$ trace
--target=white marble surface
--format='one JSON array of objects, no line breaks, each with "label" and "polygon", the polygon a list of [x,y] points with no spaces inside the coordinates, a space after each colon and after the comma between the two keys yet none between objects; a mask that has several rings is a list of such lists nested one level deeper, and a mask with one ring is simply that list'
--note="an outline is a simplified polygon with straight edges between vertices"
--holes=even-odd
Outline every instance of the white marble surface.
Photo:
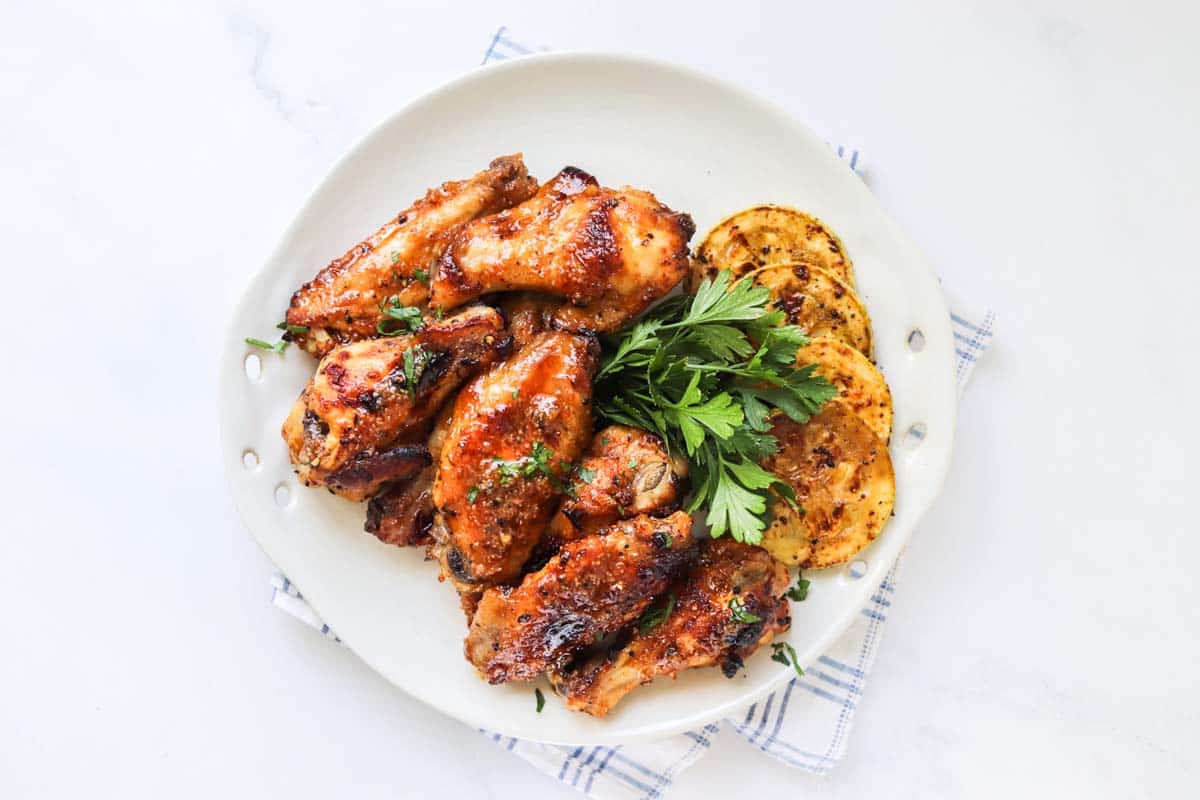
[{"label": "white marble surface", "polygon": [[5,3],[0,12],[0,226],[7,294],[1,416],[7,448],[0,466],[0,796],[575,797],[467,729],[402,696],[348,654],[268,606],[269,564],[237,521],[219,474],[213,389],[218,339],[230,306],[304,197],[341,151],[397,105],[475,63],[499,23],[555,45],[651,52],[725,75],[785,104],[819,130],[867,150],[880,200],[927,251],[949,285],[999,311],[1003,334],[963,401],[955,476],[910,548],[896,605],[844,764],[827,780],[791,772],[729,736],[679,782],[675,797],[726,797],[752,786],[755,797],[962,796],[1183,796],[1195,793],[1200,700],[1196,680],[1200,539],[1186,503],[1196,496],[1192,327],[1197,297],[1200,71],[1193,3],[919,3],[906,12],[841,3],[784,4],[733,13],[734,5],[507,3],[342,3],[320,11],[272,2]]}]

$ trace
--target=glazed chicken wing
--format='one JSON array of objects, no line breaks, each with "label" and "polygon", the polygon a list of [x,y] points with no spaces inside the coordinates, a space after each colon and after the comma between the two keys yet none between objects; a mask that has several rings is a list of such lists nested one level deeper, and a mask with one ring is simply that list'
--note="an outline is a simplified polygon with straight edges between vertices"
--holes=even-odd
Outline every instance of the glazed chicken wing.
[{"label": "glazed chicken wing", "polygon": [[457,398],[433,489],[433,498],[440,519],[434,530],[444,571],[460,587],[482,587],[516,578],[554,511],[558,495],[563,491],[572,465],[590,441],[592,426],[591,407],[592,375],[598,363],[599,346],[592,337],[552,331],[539,334],[523,350],[464,388]]},{"label": "glazed chicken wing", "polygon": [[574,487],[574,496],[565,498],[547,531],[553,538],[563,542],[588,535],[622,518],[643,514],[660,516],[676,509],[683,496],[681,482],[687,471],[686,460],[670,458],[660,437],[647,431],[622,425],[612,425],[598,432],[578,471],[580,476]]},{"label": "glazed chicken wing", "polygon": [[394,296],[405,306],[422,306],[428,298],[428,283],[436,260],[459,226],[483,215],[506,209],[529,198],[537,188],[536,180],[529,176],[520,154],[496,158],[487,169],[464,181],[444,183],[427,194],[322,271],[293,295],[285,323],[308,330],[287,333],[287,337],[315,356],[323,356],[338,344],[375,336],[381,305]]},{"label": "glazed chicken wing", "polygon": [[530,342],[537,334],[553,328],[552,321],[553,314],[565,303],[562,299],[546,294],[534,292],[511,292],[496,296],[496,304],[508,321],[509,330],[513,335],[515,348],[520,349]]},{"label": "glazed chicken wing", "polygon": [[688,243],[695,229],[690,217],[663,206],[651,193],[627,187],[617,190],[600,187],[594,177],[576,168],[567,167],[524,204],[463,226],[440,257],[431,288],[431,305],[451,309],[486,292],[531,290],[559,295],[570,301],[554,313],[553,320],[559,327],[600,332],[614,331],[674,288],[688,272]]},{"label": "glazed chicken wing", "polygon": [[512,340],[504,329],[502,316],[493,309],[478,305],[445,320],[427,321],[417,333],[352,343],[335,349],[323,359],[283,425],[282,432],[301,480],[306,486],[324,486],[350,500],[363,500],[387,482],[412,477],[432,461],[422,440],[436,412],[459,385],[507,354]]},{"label": "glazed chicken wing", "polygon": [[531,680],[547,670],[562,668],[581,651],[609,633],[619,630],[638,618],[656,595],[662,593],[695,556],[691,517],[682,511],[663,519],[641,516],[618,523],[598,533],[569,543],[541,570],[528,574],[518,587],[494,587],[483,593],[465,644],[466,657],[491,684]]},{"label": "glazed chicken wing", "polygon": [[434,517],[432,489],[440,454],[449,428],[452,406],[446,406],[435,424],[426,444],[432,462],[410,480],[392,484],[371,498],[368,504],[365,531],[374,535],[384,543],[399,546],[422,546],[432,544],[431,530]]},{"label": "glazed chicken wing", "polygon": [[790,625],[788,605],[783,596],[789,581],[786,568],[761,548],[736,542],[727,537],[701,543],[698,563],[674,591],[675,603],[666,619],[648,630],[646,625],[615,646],[550,677],[557,692],[565,697],[568,707],[602,717],[631,690],[661,675],[673,676],[685,669],[719,664],[726,677],[734,677],[744,659]]}]

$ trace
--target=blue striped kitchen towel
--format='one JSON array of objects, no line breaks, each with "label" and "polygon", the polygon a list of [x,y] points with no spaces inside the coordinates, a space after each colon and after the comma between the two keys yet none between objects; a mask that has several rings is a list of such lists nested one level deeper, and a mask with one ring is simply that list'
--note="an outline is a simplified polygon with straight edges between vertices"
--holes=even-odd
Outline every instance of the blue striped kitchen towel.
[{"label": "blue striped kitchen towel", "polygon": [[[650,743],[622,746],[557,746],[529,742],[485,731],[481,733],[565,784],[595,799],[647,800],[663,797],[677,775],[704,754],[723,729],[728,729],[784,763],[817,775],[829,773],[844,754],[851,724],[875,656],[894,595],[898,560],[858,617],[834,647],[809,667],[805,674],[736,715],[695,730]],[[993,341],[994,313],[977,312],[948,294],[956,351],[956,377],[960,396],[975,365]],[[339,642],[338,638],[304,601],[298,590],[280,573],[273,577],[273,604]],[[502,26],[491,39],[482,62],[486,64],[549,49],[522,44]],[[859,150],[838,146],[837,153],[857,174],[863,175],[864,162]]]}]

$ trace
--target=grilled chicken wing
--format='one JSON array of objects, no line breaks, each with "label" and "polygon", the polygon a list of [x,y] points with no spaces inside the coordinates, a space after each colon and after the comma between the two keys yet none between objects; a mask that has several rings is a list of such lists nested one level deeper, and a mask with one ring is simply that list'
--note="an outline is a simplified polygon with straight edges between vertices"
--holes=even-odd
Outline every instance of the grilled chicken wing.
[{"label": "grilled chicken wing", "polygon": [[662,593],[676,576],[683,571],[695,556],[691,517],[682,511],[663,519],[641,516],[618,523],[598,533],[567,544],[543,569],[527,575],[518,587],[494,587],[484,592],[465,643],[466,656],[490,683],[532,680],[545,671],[564,667],[573,657],[600,638],[622,628],[638,618],[656,595]]},{"label": "grilled chicken wing", "polygon": [[445,320],[426,322],[418,333],[389,338],[361,341],[339,347],[323,359],[283,425],[282,432],[301,480],[308,486],[324,486],[350,500],[363,500],[386,482],[412,477],[432,462],[422,442],[434,414],[455,389],[465,381],[507,354],[512,342],[504,328],[502,316],[492,308],[477,305]]},{"label": "grilled chicken wing", "polygon": [[673,676],[685,669],[719,664],[726,677],[732,677],[750,654],[790,626],[789,606],[783,596],[789,581],[785,567],[760,548],[739,543],[727,537],[701,543],[699,561],[686,580],[676,587],[674,608],[664,621],[646,632],[636,631],[625,641],[570,668],[567,672],[550,675],[557,692],[565,697],[568,707],[602,717],[631,690],[661,675]]},{"label": "grilled chicken wing", "polygon": [[676,509],[682,497],[681,482],[687,471],[686,460],[670,458],[660,437],[647,431],[622,425],[612,425],[598,432],[579,469],[581,477],[574,486],[574,496],[564,499],[548,530],[549,535],[562,542],[588,535],[622,518],[643,514],[660,516]]},{"label": "grilled chicken wing", "polygon": [[514,348],[521,349],[539,333],[552,329],[552,315],[565,303],[562,299],[550,295],[534,292],[512,292],[498,295],[496,303],[508,321],[509,330],[514,335]]},{"label": "grilled chicken wing", "polygon": [[594,177],[570,166],[538,190],[533,198],[509,210],[464,225],[440,257],[431,288],[431,305],[451,309],[486,292],[525,290],[547,292],[570,300],[553,314],[553,320],[559,327],[600,332],[614,331],[674,288],[688,272],[688,243],[695,229],[690,217],[663,206],[653,194],[628,187],[617,190],[600,187]]},{"label": "grilled chicken wing", "polygon": [[570,476],[570,467],[588,444],[592,432],[591,402],[593,373],[598,363],[599,347],[594,338],[554,331],[542,333],[506,362],[476,379],[458,394],[432,494],[441,522],[433,531],[440,540],[437,551],[445,572],[459,585],[480,588],[517,577],[553,513],[558,497]]},{"label": "grilled chicken wing", "polygon": [[367,516],[364,530],[374,535],[386,544],[401,546],[422,546],[432,544],[431,530],[434,517],[432,489],[441,450],[449,429],[452,406],[446,406],[440,414],[426,445],[432,462],[409,481],[395,483],[385,488],[369,500],[367,508]]},{"label": "grilled chicken wing", "polygon": [[405,306],[422,306],[428,298],[428,281],[436,260],[459,226],[480,216],[511,207],[529,198],[537,188],[536,180],[528,175],[520,154],[496,158],[487,169],[466,180],[446,183],[427,192],[425,196],[325,268],[293,295],[285,322],[308,330],[285,335],[314,356],[323,356],[338,344],[375,336],[380,316],[379,307],[394,296]]}]

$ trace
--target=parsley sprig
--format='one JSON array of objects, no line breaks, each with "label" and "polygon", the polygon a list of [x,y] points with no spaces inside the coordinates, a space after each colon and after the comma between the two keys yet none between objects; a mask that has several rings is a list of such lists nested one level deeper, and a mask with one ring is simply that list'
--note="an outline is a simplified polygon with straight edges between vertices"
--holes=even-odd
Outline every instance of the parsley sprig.
[{"label": "parsley sprig", "polygon": [[507,460],[494,457],[492,461],[500,485],[507,485],[513,478],[520,477],[528,479],[541,475],[547,477],[554,489],[572,498],[576,496],[574,488],[565,478],[575,468],[568,462],[560,461],[557,470],[552,463],[556,453],[541,441],[537,441],[533,445],[529,455],[511,460]]},{"label": "parsley sprig", "polygon": [[797,574],[796,585],[790,588],[785,592],[785,596],[794,601],[799,602],[806,600],[810,584],[809,580],[802,577],[799,571]]},{"label": "parsley sprig", "polygon": [[289,343],[287,340],[280,340],[273,343],[251,337],[247,337],[244,341],[248,344],[258,348],[268,350],[281,355],[286,349]]},{"label": "parsley sprig", "polygon": [[766,526],[769,502],[774,495],[795,506],[792,488],[758,464],[779,447],[770,430],[769,416],[775,408],[801,423],[806,421],[837,393],[832,384],[814,373],[815,365],[796,366],[795,355],[809,340],[797,326],[784,325],[785,314],[768,308],[770,291],[745,279],[732,284],[729,272],[722,272],[713,280],[705,280],[695,295],[670,298],[609,342],[596,381],[596,411],[604,419],[650,430],[660,435],[672,451],[687,453],[695,489],[688,511],[706,508],[710,534],[715,538],[729,532],[736,540],[757,544]]},{"label": "parsley sprig", "polygon": [[638,627],[640,634],[645,635],[668,619],[674,610],[676,605],[676,598],[674,593],[669,593],[667,602],[665,606],[648,608],[642,615],[639,620]]},{"label": "parsley sprig", "polygon": [[790,666],[794,669],[798,677],[804,677],[804,670],[800,665],[798,659],[797,654],[793,646],[786,642],[776,642],[772,644],[772,651],[771,659],[779,663]]},{"label": "parsley sprig", "polygon": [[416,307],[402,305],[397,297],[391,296],[380,306],[381,318],[377,321],[376,329],[378,333],[384,336],[395,336],[419,331],[424,325],[421,310]]}]

